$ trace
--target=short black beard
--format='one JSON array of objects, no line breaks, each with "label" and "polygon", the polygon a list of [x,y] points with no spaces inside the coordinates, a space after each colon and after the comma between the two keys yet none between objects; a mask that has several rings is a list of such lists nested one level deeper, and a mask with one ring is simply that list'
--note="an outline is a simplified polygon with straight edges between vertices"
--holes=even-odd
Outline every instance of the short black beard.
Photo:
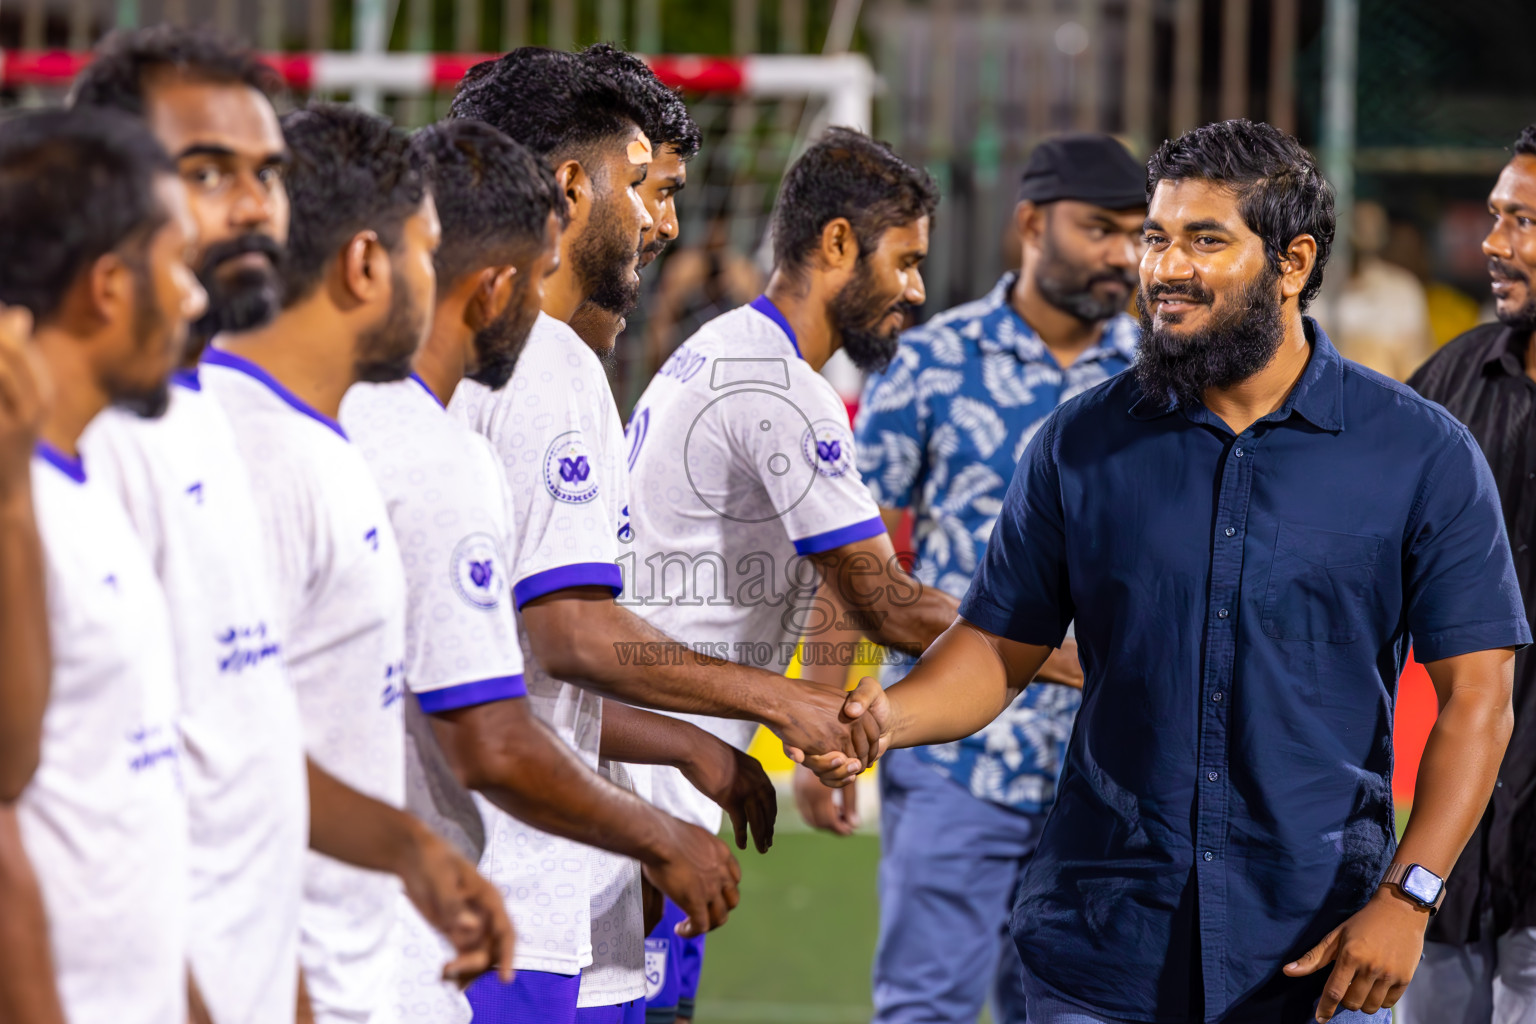
[{"label": "short black beard", "polygon": [[1518,309],[1508,314],[1496,312],[1497,320],[1518,334],[1529,334],[1536,331],[1536,293],[1531,292],[1529,275],[1500,259],[1490,257],[1488,264],[1490,274],[1503,279],[1524,282],[1527,287],[1527,301]]},{"label": "short black beard", "polygon": [[474,339],[477,367],[467,377],[494,391],[503,388],[513,376],[519,358],[538,315],[538,309],[534,308],[530,317],[521,314],[529,282],[521,280],[515,287],[506,311],[495,321],[477,333]]},{"label": "short black beard", "polygon": [[1075,263],[1062,254],[1048,225],[1043,237],[1041,252],[1041,264],[1038,270],[1025,269],[1032,273],[1041,297],[1053,306],[1085,323],[1099,323],[1110,319],[1125,310],[1124,301],[1103,298],[1093,291],[1093,286],[1101,282],[1121,283],[1127,290],[1127,295],[1134,291],[1136,283],[1133,271],[1108,269],[1094,272]]},{"label": "short black beard", "polygon": [[629,236],[618,212],[618,198],[611,198],[594,206],[591,220],[582,236],[574,242],[571,254],[575,273],[589,300],[602,309],[619,316],[627,314],[639,304],[639,282],[631,273],[639,254],[635,239]]},{"label": "short black beard", "polygon": [[[264,234],[247,234],[210,246],[205,253],[198,277],[208,295],[208,310],[192,327],[192,335],[202,343],[220,333],[249,331],[269,323],[281,310],[282,289],[279,267],[283,251],[275,240]],[[251,252],[267,255],[269,265],[264,269],[243,270],[229,280],[221,279],[217,272],[222,263]]]},{"label": "short black beard", "polygon": [[911,304],[899,301],[892,303],[878,294],[869,265],[864,258],[860,257],[853,276],[830,303],[829,312],[833,327],[841,339],[842,347],[856,367],[868,373],[883,372],[899,348],[900,327],[888,334],[881,333],[876,329],[890,313],[899,311],[905,314],[912,310]]},{"label": "short black beard", "polygon": [[1141,337],[1135,370],[1144,395],[1156,398],[1172,395],[1183,407],[1199,404],[1208,390],[1229,388],[1259,372],[1271,361],[1284,335],[1277,289],[1278,271],[1268,265],[1232,298],[1213,306],[1210,325],[1191,334],[1177,334],[1166,329],[1154,329],[1149,304],[1164,295],[1176,294],[1210,302],[1211,294],[1193,284],[1183,289],[1160,284],[1138,293],[1137,304],[1141,322]]},{"label": "short black beard", "polygon": [[399,274],[395,274],[392,283],[391,304],[384,322],[364,333],[358,340],[354,376],[358,381],[376,383],[399,381],[409,376],[422,335],[423,317],[408,286]]}]

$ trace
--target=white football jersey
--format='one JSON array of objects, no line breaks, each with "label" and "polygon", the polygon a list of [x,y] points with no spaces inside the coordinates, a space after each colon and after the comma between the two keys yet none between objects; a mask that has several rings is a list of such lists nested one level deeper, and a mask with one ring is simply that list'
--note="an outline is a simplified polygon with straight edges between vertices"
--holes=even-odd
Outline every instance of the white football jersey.
[{"label": "white football jersey", "polygon": [[[577,586],[598,584],[620,594],[623,584],[616,557],[630,536],[622,428],[600,361],[567,324],[540,313],[511,381],[498,392],[468,380],[460,384],[449,407],[489,440],[502,465],[513,496],[517,542],[510,556],[513,597],[517,608],[542,595]],[[519,933],[518,968],[571,975],[593,962],[591,926],[591,848],[533,830],[478,797],[488,825],[487,845],[481,868],[504,890]],[[601,697],[549,676],[533,657],[524,622],[518,620],[531,710],[549,725],[596,771],[601,733]]]},{"label": "white football jersey", "polygon": [[[423,382],[415,376],[402,382],[354,385],[341,406],[341,422],[377,480],[400,546],[407,581],[406,684],[425,712],[433,713],[524,696],[523,660],[512,606],[507,553],[513,542],[513,503],[500,464],[487,441],[445,410]],[[407,751],[407,807],[460,847],[474,861],[483,854],[485,828],[478,808],[426,736],[424,751],[413,745]],[[406,962],[395,996],[401,1020],[449,1021],[463,1016],[469,1005],[455,986],[440,981],[441,966],[453,956],[446,943],[433,939],[412,908],[396,925]]]},{"label": "white football jersey", "polygon": [[[644,947],[645,939],[643,902],[639,895],[641,880],[640,863],[634,859],[596,848],[592,849],[592,927],[593,963],[583,970],[577,1002],[578,1008],[613,1006],[645,997]],[[613,783],[649,802],[652,766],[624,764],[603,759],[598,771]]]},{"label": "white football jersey", "polygon": [[[321,767],[352,788],[397,807],[403,805],[405,783],[403,726],[405,585],[400,557],[386,509],[366,464],[338,423],[304,403],[258,366],[226,351],[210,350],[201,369],[203,384],[224,404],[250,473],[272,565],[289,672],[298,696],[308,755]],[[384,992],[397,960],[389,940],[400,882],[390,875],[358,869],[312,852],[306,858],[299,954],[317,1021],[367,1022]]]},{"label": "white football jersey", "polygon": [[[860,478],[846,408],[831,384],[802,359],[791,327],[766,296],[709,321],[671,355],[644,392],[629,422],[628,458],[634,489],[630,507],[635,543],[622,558],[627,587],[623,602],[663,632],[717,656],[777,672],[786,671],[801,631],[815,626],[814,597],[820,577],[807,557],[884,533],[878,510]],[[688,785],[676,769],[658,768],[653,774],[654,800],[663,809],[715,831],[721,826],[720,809]],[[752,722],[680,715],[744,750],[756,729]]]},{"label": "white football jersey", "polygon": [[255,500],[230,423],[216,399],[202,390],[196,373],[178,373],[166,415],[152,420],[111,408],[96,418],[80,444],[93,476],[118,493],[164,588],[176,646],[184,777],[190,825],[191,891],[190,960],[205,1001],[219,1024],[262,1024],[292,1019],[294,1013],[300,893],[309,826],[303,738],[296,699],[283,666],[277,607],[270,585]]},{"label": "white football jersey", "polygon": [[43,546],[52,661],[51,691],[43,722],[41,764],[16,805],[21,835],[42,891],[59,994],[70,1024],[168,1024],[185,1020],[187,936],[187,822],[179,770],[174,647],[164,596],[143,548],[112,490],[86,475],[82,462],[40,445],[32,466],[33,498]]}]

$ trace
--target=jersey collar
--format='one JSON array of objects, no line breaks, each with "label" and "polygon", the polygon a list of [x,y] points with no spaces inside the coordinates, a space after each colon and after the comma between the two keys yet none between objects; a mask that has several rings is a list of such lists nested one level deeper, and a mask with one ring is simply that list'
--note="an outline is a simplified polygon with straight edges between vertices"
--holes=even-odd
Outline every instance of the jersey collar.
[{"label": "jersey collar", "polygon": [[297,411],[328,427],[344,440],[350,440],[341,425],[335,420],[318,411],[298,397],[264,369],[255,363],[222,349],[209,349],[201,360],[208,364],[220,366],[246,374],[266,386],[277,396]]},{"label": "jersey collar", "polygon": [[446,410],[446,407],[422,378],[414,370],[409,374],[409,378],[419,385],[426,394],[441,408]]},{"label": "jersey collar", "polygon": [[84,484],[87,479],[82,459],[78,456],[70,456],[44,441],[39,439],[35,444],[35,454],[77,483]]},{"label": "jersey collar", "polygon": [[784,333],[798,356],[803,360],[803,356],[800,351],[796,334],[782,312],[765,294],[761,294],[748,305],[774,322]]}]

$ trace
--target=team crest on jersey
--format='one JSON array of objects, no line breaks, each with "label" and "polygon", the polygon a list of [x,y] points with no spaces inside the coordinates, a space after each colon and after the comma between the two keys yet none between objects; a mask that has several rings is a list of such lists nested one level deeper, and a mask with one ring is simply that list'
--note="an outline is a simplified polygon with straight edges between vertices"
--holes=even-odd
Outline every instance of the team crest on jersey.
[{"label": "team crest on jersey", "polygon": [[483,533],[476,533],[463,538],[456,547],[452,556],[452,578],[455,589],[461,598],[474,607],[489,610],[497,607],[506,591],[507,581],[498,547],[493,537]]},{"label": "team crest on jersey", "polygon": [[544,477],[547,489],[558,500],[580,504],[593,500],[598,494],[598,480],[590,450],[580,431],[568,431],[557,436],[547,449],[544,460]]},{"label": "team crest on jersey", "polygon": [[821,475],[834,478],[843,476],[853,468],[855,455],[851,432],[847,425],[828,419],[821,419],[812,424],[802,437],[802,451],[807,462]]}]

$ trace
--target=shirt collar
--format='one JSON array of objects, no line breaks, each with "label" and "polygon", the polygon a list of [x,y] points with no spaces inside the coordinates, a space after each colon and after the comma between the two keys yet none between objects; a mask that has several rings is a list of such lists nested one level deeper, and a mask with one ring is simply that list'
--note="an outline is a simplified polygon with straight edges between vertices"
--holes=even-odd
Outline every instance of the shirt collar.
[{"label": "shirt collar", "polygon": [[[1280,409],[1263,419],[1273,422],[1282,422],[1294,413],[1323,430],[1335,432],[1344,430],[1343,407],[1343,360],[1322,328],[1311,317],[1303,317],[1303,325],[1312,349],[1306,368]],[[1138,390],[1129,411],[1135,419],[1149,420],[1174,412],[1179,407],[1171,394],[1159,400]]]},{"label": "shirt collar", "polygon": [[1484,363],[1485,370],[1500,371],[1511,377],[1521,377],[1525,375],[1525,360],[1530,340],[1530,335],[1515,332],[1512,328],[1505,326],[1498,333],[1490,347]]},{"label": "shirt collar", "polygon": [[201,391],[200,379],[197,370],[193,368],[178,368],[172,372],[171,379],[173,383],[187,389],[195,391]]},{"label": "shirt collar", "polygon": [[796,334],[780,309],[765,294],[761,294],[748,305],[774,322],[784,333],[798,356],[803,360],[803,356],[800,351]]},{"label": "shirt collar", "polygon": [[79,456],[71,456],[40,439],[35,444],[35,454],[77,483],[84,484],[87,479],[83,461]]},{"label": "shirt collar", "polygon": [[432,390],[428,384],[413,370],[409,376],[440,408],[446,409],[446,407]]},{"label": "shirt collar", "polygon": [[258,364],[222,349],[209,348],[202,358],[202,362],[227,368],[246,374],[266,386],[278,397],[294,409],[331,429],[344,440],[349,440],[342,426],[335,420],[306,403]]},{"label": "shirt collar", "polygon": [[[977,340],[982,352],[1010,352],[1023,362],[1045,362],[1055,368],[1057,364],[1036,332],[1019,314],[1011,302],[1011,294],[1020,274],[1016,271],[1009,271],[1003,275],[991,291],[979,301],[982,317],[998,316],[1007,323],[1007,330],[983,333]],[[1139,327],[1134,319],[1126,314],[1119,314],[1107,322],[1097,344],[1081,354],[1073,365],[1084,365],[1108,358],[1120,358],[1128,362],[1134,360],[1139,337]]]}]

